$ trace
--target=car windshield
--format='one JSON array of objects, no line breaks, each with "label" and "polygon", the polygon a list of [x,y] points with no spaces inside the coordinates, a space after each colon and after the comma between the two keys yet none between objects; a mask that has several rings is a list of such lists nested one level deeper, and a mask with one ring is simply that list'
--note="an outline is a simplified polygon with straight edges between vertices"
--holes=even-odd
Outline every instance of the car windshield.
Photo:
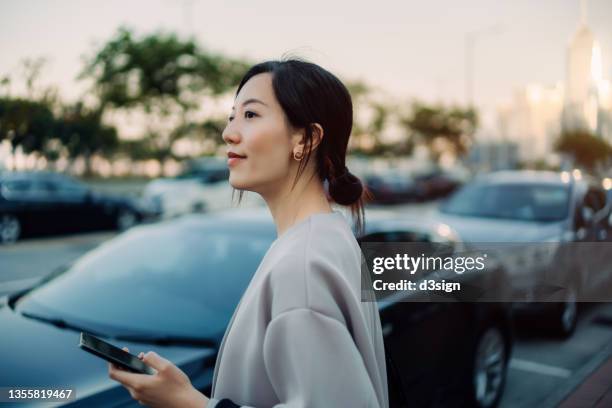
[{"label": "car windshield", "polygon": [[209,338],[222,333],[259,263],[275,237],[274,228],[252,228],[245,231],[214,226],[187,226],[183,223],[177,227],[176,223],[152,226],[133,230],[103,245],[81,258],[68,270],[26,295],[17,303],[17,312],[44,314],[70,322],[80,322],[83,326],[116,335],[139,333],[153,333],[167,336]]},{"label": "car windshield", "polygon": [[567,218],[569,202],[569,186],[546,184],[498,184],[476,183],[465,187],[452,196],[441,208],[442,212],[450,214],[475,217],[512,219],[525,221],[548,222],[559,221]]}]

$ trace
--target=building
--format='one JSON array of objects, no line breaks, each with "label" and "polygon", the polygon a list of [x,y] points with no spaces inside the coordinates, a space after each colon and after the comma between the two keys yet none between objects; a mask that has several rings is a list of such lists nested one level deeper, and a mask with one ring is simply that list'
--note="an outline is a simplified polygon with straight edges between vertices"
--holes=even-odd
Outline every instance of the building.
[{"label": "building", "polygon": [[516,142],[521,161],[530,162],[550,159],[556,162],[558,158],[553,155],[555,142],[562,131],[587,130],[599,135],[612,144],[612,92],[609,79],[603,78],[602,57],[601,48],[587,24],[586,13],[586,0],[581,0],[581,18],[577,29],[570,39],[567,50],[566,79],[553,85],[531,84],[517,89],[511,102],[498,107],[498,122],[499,130],[502,140]]},{"label": "building", "polygon": [[498,107],[498,121],[501,138],[505,141],[511,141],[517,145],[518,155],[521,161],[532,162],[547,158],[554,149],[554,144],[561,131],[561,118],[563,110],[564,88],[562,82],[554,85],[531,84],[516,90],[511,103]]},{"label": "building", "polygon": [[587,24],[586,17],[586,2],[582,0],[581,5],[581,18],[578,28],[570,40],[567,54],[566,93],[562,118],[563,122],[563,128],[567,130],[586,129],[596,133],[599,128],[600,116],[600,89],[603,82],[601,49]]}]

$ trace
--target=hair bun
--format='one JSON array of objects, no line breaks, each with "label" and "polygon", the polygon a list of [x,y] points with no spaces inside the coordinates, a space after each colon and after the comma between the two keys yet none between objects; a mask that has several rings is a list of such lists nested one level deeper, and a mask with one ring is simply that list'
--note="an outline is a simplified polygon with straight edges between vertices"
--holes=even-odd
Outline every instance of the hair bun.
[{"label": "hair bun", "polygon": [[360,180],[345,168],[343,173],[337,177],[329,180],[329,193],[332,199],[337,203],[341,205],[348,206],[358,201],[361,197],[363,190],[363,186]]}]

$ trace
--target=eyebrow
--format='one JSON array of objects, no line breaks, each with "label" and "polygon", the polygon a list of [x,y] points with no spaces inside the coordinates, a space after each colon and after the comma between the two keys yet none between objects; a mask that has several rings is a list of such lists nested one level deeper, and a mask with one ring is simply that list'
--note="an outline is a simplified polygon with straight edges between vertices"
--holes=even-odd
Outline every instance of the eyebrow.
[{"label": "eyebrow", "polygon": [[[243,107],[247,105],[247,104],[254,103],[259,103],[265,106],[269,106],[262,101],[258,99],[254,98],[249,98],[251,99],[247,99],[242,105]],[[232,110],[235,110],[235,107],[232,107]]]}]

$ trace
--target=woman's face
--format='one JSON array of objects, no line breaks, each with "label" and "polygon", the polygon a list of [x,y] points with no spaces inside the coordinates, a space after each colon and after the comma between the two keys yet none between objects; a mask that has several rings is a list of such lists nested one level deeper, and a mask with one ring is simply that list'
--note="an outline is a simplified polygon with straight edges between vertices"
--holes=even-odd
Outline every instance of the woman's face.
[{"label": "woman's face", "polygon": [[[228,123],[223,132],[223,140],[227,143],[228,165],[230,172],[229,181],[233,188],[264,193],[282,186],[289,179],[294,144],[300,141],[299,135],[291,130],[286,121],[285,115],[274,94],[272,86],[272,74],[264,73],[255,76],[248,80],[236,97]],[[239,158],[232,157],[235,153]]]}]

